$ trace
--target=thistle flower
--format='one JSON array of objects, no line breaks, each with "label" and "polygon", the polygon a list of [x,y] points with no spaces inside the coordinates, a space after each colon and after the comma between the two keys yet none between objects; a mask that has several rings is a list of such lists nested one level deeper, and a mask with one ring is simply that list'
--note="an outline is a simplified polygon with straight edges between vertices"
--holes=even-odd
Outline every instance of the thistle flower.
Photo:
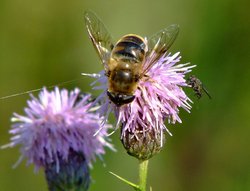
[{"label": "thistle flower", "polygon": [[108,129],[112,126],[106,123],[96,136],[93,136],[100,128],[102,120],[94,111],[91,111],[91,106],[90,95],[81,95],[79,89],[69,92],[66,90],[60,90],[56,87],[54,91],[48,92],[45,87],[40,93],[38,99],[31,95],[31,100],[28,101],[28,107],[24,108],[25,116],[20,115],[15,113],[12,119],[14,123],[10,132],[13,136],[10,143],[5,147],[13,147],[21,144],[21,155],[19,162],[26,157],[28,164],[34,163],[35,169],[43,168],[45,171],[50,190],[63,190],[68,189],[87,190],[90,181],[89,172],[89,168],[98,155],[100,158],[105,152],[104,147],[113,148],[106,137]]},{"label": "thistle flower", "polygon": [[[141,160],[145,160],[148,159],[160,151],[164,143],[165,137],[164,132],[167,132],[171,135],[164,123],[164,120],[167,119],[169,123],[181,122],[179,115],[179,108],[182,108],[188,112],[190,111],[191,107],[189,103],[191,101],[187,96],[181,87],[189,86],[184,78],[186,73],[190,72],[194,66],[188,66],[188,64],[177,64],[180,60],[179,52],[173,55],[169,54],[164,54],[154,65],[139,82],[139,85],[135,93],[135,100],[129,104],[124,105],[120,107],[115,106],[108,98],[106,93],[107,89],[107,78],[104,71],[103,71],[98,74],[89,75],[93,77],[98,78],[92,85],[100,82],[100,86],[96,86],[92,89],[103,89],[104,91],[96,100],[104,100],[104,103],[100,109],[101,114],[107,119],[110,112],[114,112],[117,119],[116,128],[121,127],[121,141],[129,154]],[[145,68],[150,60],[146,60],[144,66]]]}]

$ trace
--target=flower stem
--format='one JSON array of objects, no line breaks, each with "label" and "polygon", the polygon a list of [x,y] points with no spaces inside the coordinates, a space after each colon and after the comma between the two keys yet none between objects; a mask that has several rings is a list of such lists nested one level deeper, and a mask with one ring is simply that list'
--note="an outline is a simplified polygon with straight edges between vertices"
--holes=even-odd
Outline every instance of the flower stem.
[{"label": "flower stem", "polygon": [[148,164],[148,160],[142,160],[144,161],[139,161],[139,189],[142,191],[146,191],[146,187],[147,175]]}]

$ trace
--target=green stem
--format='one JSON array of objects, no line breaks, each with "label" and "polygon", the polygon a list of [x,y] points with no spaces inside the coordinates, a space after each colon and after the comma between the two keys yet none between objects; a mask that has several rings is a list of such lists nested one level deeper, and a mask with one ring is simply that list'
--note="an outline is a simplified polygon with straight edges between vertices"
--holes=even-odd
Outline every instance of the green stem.
[{"label": "green stem", "polygon": [[139,189],[142,191],[146,191],[147,174],[148,164],[148,160],[142,160],[144,161],[139,161]]}]

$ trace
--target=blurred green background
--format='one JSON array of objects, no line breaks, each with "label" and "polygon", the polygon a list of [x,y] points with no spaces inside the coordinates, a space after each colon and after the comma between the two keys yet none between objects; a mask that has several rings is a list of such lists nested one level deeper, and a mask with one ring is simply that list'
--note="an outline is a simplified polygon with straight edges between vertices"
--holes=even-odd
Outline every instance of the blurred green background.
[{"label": "blurred green background", "polygon": [[[150,160],[148,184],[152,186],[154,191],[234,190],[250,190],[250,99],[249,83],[250,69],[249,65],[250,57],[250,43],[249,39],[250,25],[249,4],[242,1],[224,0],[196,0],[186,1],[182,0],[140,1],[83,1],[77,0],[73,1],[45,0],[41,1],[23,0],[0,0],[0,97],[42,87],[47,86],[74,79],[82,79],[62,87],[70,89],[76,86],[80,87],[83,91],[91,91],[89,84],[94,80],[80,76],[81,72],[92,73],[101,71],[102,66],[87,35],[84,25],[83,14],[86,9],[94,10],[104,22],[115,40],[127,33],[135,33],[144,36],[148,36],[173,23],[179,24],[181,28],[179,35],[170,52],[181,51],[183,63],[190,62],[197,65],[193,72],[203,81],[213,98],[211,101],[205,96],[198,101],[191,92],[188,92],[194,103],[191,115],[181,109],[182,124],[168,126],[174,137],[169,137],[162,152]],[[119,140],[119,131],[111,136],[118,151],[115,153],[108,151],[105,157],[105,164],[98,160],[91,171],[93,182],[89,191],[100,190],[118,191],[132,190],[107,172],[112,171],[132,181],[137,181],[137,161],[126,154]],[[47,188],[42,169],[38,174],[33,174],[33,166],[26,167],[25,161],[15,169],[10,168],[19,157],[18,147],[14,149],[0,150],[0,190],[7,191],[43,191]],[[6,99],[0,100],[0,145],[8,143],[10,136],[8,132],[10,125],[10,118],[13,112],[23,113],[23,109],[29,96],[24,95]],[[92,91],[95,95],[99,93]]]}]

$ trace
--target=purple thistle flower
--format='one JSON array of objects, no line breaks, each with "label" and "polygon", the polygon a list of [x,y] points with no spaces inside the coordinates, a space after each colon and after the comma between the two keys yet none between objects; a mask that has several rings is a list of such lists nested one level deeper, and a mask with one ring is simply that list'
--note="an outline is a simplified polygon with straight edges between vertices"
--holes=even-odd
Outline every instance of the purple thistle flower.
[{"label": "purple thistle flower", "polygon": [[24,108],[25,116],[20,115],[15,113],[12,119],[14,123],[10,132],[13,136],[10,143],[4,147],[13,147],[21,144],[21,156],[18,164],[23,158],[27,158],[27,164],[33,163],[36,169],[44,167],[49,184],[50,190],[58,190],[54,188],[64,184],[69,188],[74,188],[69,185],[76,182],[77,186],[85,185],[83,190],[88,189],[89,179],[89,172],[88,168],[96,158],[96,156],[101,157],[105,152],[104,147],[113,148],[106,136],[107,132],[111,125],[105,124],[96,136],[93,136],[100,128],[102,120],[91,107],[93,104],[90,100],[90,95],[81,95],[79,89],[69,92],[66,90],[60,90],[56,87],[54,91],[48,92],[45,87],[40,93],[38,99],[31,95],[32,99],[28,101],[28,107]]},{"label": "purple thistle flower", "polygon": [[[169,123],[181,122],[179,115],[179,108],[182,108],[188,112],[190,111],[191,107],[189,103],[191,101],[187,96],[181,87],[187,87],[188,85],[184,77],[194,66],[188,66],[188,64],[177,64],[180,60],[179,52],[173,55],[164,54],[154,65],[139,82],[138,88],[135,93],[135,100],[129,104],[118,107],[110,101],[107,95],[107,78],[104,71],[103,71],[98,74],[88,75],[92,77],[98,78],[92,85],[100,82],[100,86],[96,86],[92,89],[103,89],[104,91],[96,100],[104,100],[104,103],[100,109],[100,113],[105,116],[106,121],[107,120],[109,113],[113,111],[117,119],[116,129],[121,125],[121,139],[124,146],[127,150],[129,154],[134,156],[142,160],[148,159],[161,150],[164,142],[164,132],[166,131],[171,135],[163,121],[167,118]],[[143,67],[146,68],[150,60],[146,60]]]}]

